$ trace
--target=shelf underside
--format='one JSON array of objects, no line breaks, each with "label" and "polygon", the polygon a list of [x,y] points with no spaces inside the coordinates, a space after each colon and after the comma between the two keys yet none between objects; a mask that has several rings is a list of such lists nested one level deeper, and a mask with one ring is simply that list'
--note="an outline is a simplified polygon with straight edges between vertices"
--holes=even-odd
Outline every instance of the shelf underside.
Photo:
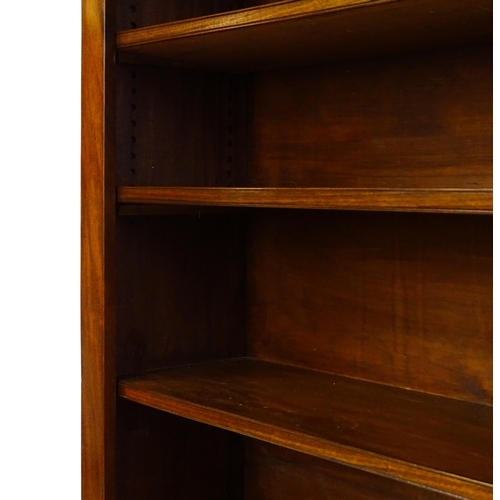
[{"label": "shelf underside", "polygon": [[301,0],[280,2],[249,9],[118,32],[117,45],[120,61],[124,62],[165,64],[175,66],[230,70],[243,72],[323,62],[343,59],[484,43],[492,41],[492,0]]},{"label": "shelf underside", "polygon": [[240,358],[172,368],[122,380],[119,384],[119,393],[122,397],[148,406],[322,458],[336,461],[378,474],[406,481],[468,498],[491,498],[492,466],[492,407],[347,378],[248,358]]},{"label": "shelf underside", "polygon": [[280,208],[395,211],[424,212],[477,213],[490,214],[493,209],[493,195],[491,189],[362,189],[336,188],[224,188],[146,187],[126,186],[118,188],[117,201],[122,204],[209,206],[232,207],[257,207]]}]

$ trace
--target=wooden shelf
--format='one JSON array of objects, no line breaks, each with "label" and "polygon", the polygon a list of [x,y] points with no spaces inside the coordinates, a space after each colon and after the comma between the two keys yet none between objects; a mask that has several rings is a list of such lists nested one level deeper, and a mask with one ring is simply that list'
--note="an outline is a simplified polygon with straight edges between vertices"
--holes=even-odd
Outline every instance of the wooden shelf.
[{"label": "wooden shelf", "polygon": [[129,186],[118,188],[117,202],[124,204],[213,206],[230,207],[256,207],[312,209],[363,210],[429,212],[474,213],[491,214],[493,207],[493,197],[491,189],[381,189],[317,188],[234,188],[138,187]]},{"label": "wooden shelf", "polygon": [[492,43],[491,0],[301,0],[297,1],[285,1],[258,7],[198,18],[118,32],[117,45],[120,62],[165,64],[175,66],[231,70],[243,72],[323,62],[348,58],[431,49],[469,44]]},{"label": "wooden shelf", "polygon": [[336,461],[378,474],[407,481],[468,498],[491,498],[492,468],[492,411],[491,407],[313,371],[246,358],[241,358],[173,368],[122,380],[119,384],[119,395],[138,403],[322,458]]}]

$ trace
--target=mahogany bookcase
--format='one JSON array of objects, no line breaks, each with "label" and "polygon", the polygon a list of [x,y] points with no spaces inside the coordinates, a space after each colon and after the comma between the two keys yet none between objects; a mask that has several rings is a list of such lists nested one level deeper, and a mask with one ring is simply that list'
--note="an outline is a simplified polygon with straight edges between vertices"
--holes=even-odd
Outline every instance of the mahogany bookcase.
[{"label": "mahogany bookcase", "polygon": [[492,498],[492,0],[215,0],[83,0],[82,163],[82,466],[83,500],[271,500]]}]

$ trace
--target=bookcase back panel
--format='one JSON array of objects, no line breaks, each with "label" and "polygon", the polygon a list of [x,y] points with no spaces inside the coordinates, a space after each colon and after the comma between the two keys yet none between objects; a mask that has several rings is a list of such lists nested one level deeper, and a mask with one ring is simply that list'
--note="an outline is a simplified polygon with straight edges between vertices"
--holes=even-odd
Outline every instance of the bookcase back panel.
[{"label": "bookcase back panel", "polygon": [[392,480],[333,462],[320,459],[255,440],[248,439],[246,445],[245,488],[245,500],[302,500],[306,499],[327,500],[338,498],[345,500],[356,500],[360,499],[381,500],[392,498],[411,500],[435,500],[455,497],[416,487],[407,483]]},{"label": "bookcase back panel", "polygon": [[245,79],[237,75],[145,66],[121,65],[117,73],[117,185],[223,186],[244,184],[245,166],[244,142],[246,133],[246,86]]},{"label": "bookcase back panel", "polygon": [[258,212],[251,223],[249,237],[248,274],[248,354],[262,359],[290,364],[476,402],[491,403],[492,395],[492,217],[484,216],[335,212],[277,211]]},{"label": "bookcase back panel", "polygon": [[236,434],[119,399],[117,410],[117,500],[163,500],[167,498],[191,500],[215,499],[220,500],[244,499],[244,438]]},{"label": "bookcase back panel", "polygon": [[296,186],[351,187],[455,187],[469,188],[492,187],[492,88],[491,47],[468,48],[358,61],[256,74],[251,77],[250,110],[249,181],[252,186],[292,187]]},{"label": "bookcase back panel", "polygon": [[245,279],[246,269],[244,245],[245,235],[241,215],[200,215],[196,214],[164,217],[122,217],[118,218],[117,239],[119,251],[117,258],[117,373],[121,375],[174,365],[245,355]]},{"label": "bookcase back panel", "polygon": [[171,0],[159,2],[155,0],[118,0],[117,11],[118,30],[123,30],[143,27],[152,25],[214,14],[271,3],[275,3],[278,0]]}]

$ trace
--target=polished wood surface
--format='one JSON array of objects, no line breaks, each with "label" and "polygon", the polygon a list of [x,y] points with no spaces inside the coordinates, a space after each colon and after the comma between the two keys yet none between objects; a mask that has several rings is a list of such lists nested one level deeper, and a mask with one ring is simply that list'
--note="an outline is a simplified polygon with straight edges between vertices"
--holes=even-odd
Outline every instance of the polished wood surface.
[{"label": "polished wood surface", "polygon": [[320,459],[257,440],[247,439],[246,453],[245,482],[245,500],[302,500],[306,499],[325,500],[339,499],[346,500],[381,500],[394,499],[417,500],[444,500],[458,497],[427,489],[423,489],[402,481],[394,481],[388,478],[368,473],[330,461]]},{"label": "polished wood surface", "polygon": [[123,31],[118,34],[117,41],[121,61],[152,62],[178,66],[246,71],[260,70],[284,66],[310,64],[337,59],[416,50],[485,42],[492,39],[491,0],[301,0],[279,2],[253,9],[248,9],[211,16]]},{"label": "polished wood surface", "polygon": [[248,278],[248,315],[247,352],[251,356],[461,399],[492,404],[493,391],[491,350],[493,338],[492,217],[467,215],[289,211],[266,210],[255,214],[249,229]]},{"label": "polished wood surface", "polygon": [[491,47],[483,46],[357,62],[260,73],[249,77],[167,68],[124,66],[120,70],[117,155],[117,181],[120,186],[195,187],[304,187],[426,189],[480,190],[492,189],[492,94]]},{"label": "polished wood surface", "polygon": [[118,70],[119,81],[117,87],[117,185],[196,186],[231,186],[246,185],[246,171],[247,115],[246,109],[247,91],[247,80],[241,76],[179,69],[130,66],[123,65]]},{"label": "polished wood surface", "polygon": [[81,240],[81,314],[82,398],[82,500],[113,500],[115,496],[114,472],[115,426],[114,298],[113,279],[115,195],[114,164],[114,75],[113,71],[114,31],[113,16],[105,15],[114,9],[114,2],[101,0],[84,0],[82,15],[82,140],[81,155],[82,168],[81,187],[82,191]]},{"label": "polished wood surface", "polygon": [[293,208],[387,211],[436,212],[452,212],[493,213],[493,195],[491,189],[419,189],[307,188],[188,188],[123,186],[118,188],[117,201],[123,204],[150,204],[255,207]]},{"label": "polished wood surface", "polygon": [[164,1],[148,0],[135,1],[133,0],[118,0],[117,19],[117,30],[124,30],[140,28],[158,24],[216,14],[275,2],[276,0],[191,0]]},{"label": "polished wood surface", "polygon": [[415,392],[248,358],[241,358],[173,368],[121,380],[118,391],[122,397],[155,408],[320,457],[338,461],[372,472],[420,484],[443,491],[476,498],[489,498],[492,488],[485,483],[492,483],[492,407],[423,394]]},{"label": "polished wood surface", "polygon": [[490,46],[423,53],[322,66],[262,73],[251,76],[249,104],[252,118],[249,123],[249,186],[260,187],[437,188],[492,188],[493,149],[492,122],[493,97],[492,50]]},{"label": "polished wood surface", "polygon": [[118,204],[117,213],[118,217],[125,216],[138,216],[193,215],[200,216],[210,214],[240,214],[247,213],[253,209],[250,208],[225,206],[197,205],[176,205],[154,204],[142,204]]},{"label": "polished wood surface", "polygon": [[117,374],[134,373],[182,363],[190,363],[245,355],[246,303],[245,216],[236,214],[197,214],[162,217],[121,217],[117,224],[117,246],[120,250],[117,260],[117,287],[116,296],[117,318]]},{"label": "polished wood surface", "polygon": [[164,500],[168,498],[187,500],[235,500],[244,498],[244,484],[245,438],[239,435],[133,403],[120,399],[118,403],[117,448],[117,474],[119,478],[117,495],[120,500]]}]

